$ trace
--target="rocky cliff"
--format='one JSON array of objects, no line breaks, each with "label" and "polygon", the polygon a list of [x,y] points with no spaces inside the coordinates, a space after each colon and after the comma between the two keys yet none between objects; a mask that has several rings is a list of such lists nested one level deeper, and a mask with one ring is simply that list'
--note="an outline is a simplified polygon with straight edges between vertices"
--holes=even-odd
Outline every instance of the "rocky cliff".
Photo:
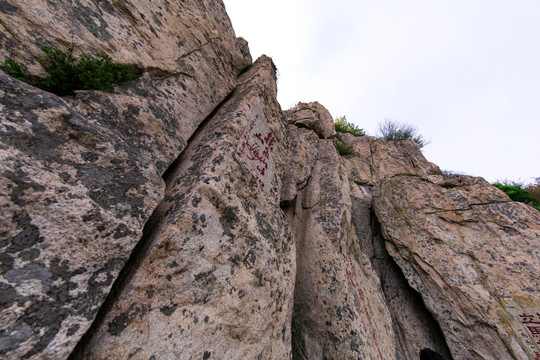
[{"label": "rocky cliff", "polygon": [[77,54],[107,53],[117,62],[135,65],[143,75],[116,94],[84,89],[62,98],[0,73],[1,155],[0,296],[0,356],[9,359],[416,359],[421,349],[430,348],[446,359],[540,359],[540,212],[515,202],[480,178],[442,175],[437,166],[427,161],[412,141],[384,142],[376,138],[341,135],[353,148],[352,155],[340,156],[332,141],[336,134],[330,113],[319,103],[302,103],[284,112],[276,99],[276,74],[271,59],[263,56],[252,64],[246,41],[235,36],[221,0],[150,1],[36,0],[28,7],[14,0],[0,1],[0,56],[28,64],[32,76],[45,77],[40,46],[49,46]]}]

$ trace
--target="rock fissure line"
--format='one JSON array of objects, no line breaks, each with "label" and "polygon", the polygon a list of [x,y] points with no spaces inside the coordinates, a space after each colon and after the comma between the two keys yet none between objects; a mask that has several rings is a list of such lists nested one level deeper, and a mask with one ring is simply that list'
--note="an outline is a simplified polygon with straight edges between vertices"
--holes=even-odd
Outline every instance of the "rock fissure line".
[{"label": "rock fissure line", "polygon": [[192,50],[191,50],[175,59],[176,62],[192,55],[193,53],[202,51],[202,49],[210,44],[214,41],[216,40],[220,40],[220,38],[218,37],[208,39],[205,43],[200,44],[200,46]]},{"label": "rock fissure line", "polygon": [[150,239],[152,233],[159,222],[159,218],[162,214],[157,214],[158,205],[146,223],[143,229],[143,235],[131,253],[129,258],[117,277],[112,286],[110,291],[103,304],[98,311],[89,328],[81,338],[69,356],[67,360],[78,360],[86,351],[89,341],[92,337],[110,309],[117,300],[123,288],[133,274],[141,264],[141,259],[150,245],[148,239]]},{"label": "rock fissure line", "polygon": [[374,151],[373,147],[376,146],[372,143],[370,143],[369,148],[369,162],[368,160],[369,168],[369,172],[370,170],[369,177],[370,180],[371,182],[375,175],[374,165],[375,167],[374,155]]},{"label": "rock fissure line", "polygon": [[[433,211],[428,211],[424,214],[428,215],[447,212],[452,212],[469,211],[473,209],[473,207],[478,206],[487,206],[497,204],[507,203],[511,203],[514,201],[495,201],[497,202],[476,203],[471,203],[470,202],[469,207],[465,208],[442,209]],[[463,220],[466,221],[468,220]]]},{"label": "rock fissure line", "polygon": [[190,138],[183,150],[169,166],[162,175],[163,180],[166,184],[165,195],[161,202],[157,205],[143,228],[143,233],[139,241],[132,251],[130,256],[114,282],[108,295],[96,315],[89,328],[81,338],[69,356],[67,360],[76,360],[81,358],[87,352],[86,348],[100,325],[101,326],[107,314],[118,299],[123,289],[135,272],[139,269],[143,262],[144,257],[151,245],[152,236],[154,231],[159,224],[164,214],[161,210],[163,202],[166,198],[169,188],[171,187],[170,180],[178,167],[182,162],[183,155],[191,144],[193,139],[205,128],[210,120],[223,104],[227,102],[234,92],[234,89],[200,124]]},{"label": "rock fissure line", "polygon": [[179,75],[183,75],[190,78],[194,79],[195,75],[187,73],[187,72],[180,71],[176,71],[170,72],[165,70],[159,69],[149,69],[147,71],[152,79],[155,80],[165,80]]}]

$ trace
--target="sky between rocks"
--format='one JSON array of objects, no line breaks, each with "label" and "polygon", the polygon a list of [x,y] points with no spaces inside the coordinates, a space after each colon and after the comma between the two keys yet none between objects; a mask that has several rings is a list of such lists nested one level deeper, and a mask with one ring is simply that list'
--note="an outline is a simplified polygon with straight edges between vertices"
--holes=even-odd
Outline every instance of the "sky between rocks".
[{"label": "sky between rocks", "polygon": [[224,0],[236,34],[248,40],[253,58],[266,54],[272,57],[278,69],[278,99],[283,109],[287,109],[299,102],[318,101],[328,109],[334,118],[345,115],[349,121],[363,128],[371,135],[376,135],[378,123],[388,118],[416,125],[420,133],[433,142],[423,149],[424,156],[444,169],[483,177],[492,182],[499,179],[531,181],[540,174],[540,0]]}]

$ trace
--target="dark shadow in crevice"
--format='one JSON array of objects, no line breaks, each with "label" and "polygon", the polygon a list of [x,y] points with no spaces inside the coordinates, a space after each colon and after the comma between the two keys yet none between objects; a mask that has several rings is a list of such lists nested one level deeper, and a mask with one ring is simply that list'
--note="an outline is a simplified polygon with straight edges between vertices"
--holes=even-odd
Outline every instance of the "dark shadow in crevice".
[{"label": "dark shadow in crevice", "polygon": [[388,310],[389,309],[396,341],[396,360],[411,360],[418,359],[420,350],[424,348],[432,348],[448,360],[453,359],[440,326],[433,315],[426,306],[421,295],[410,286],[402,270],[389,253],[386,247],[380,224],[375,213],[371,207],[371,199],[366,198],[362,199],[352,197],[352,222],[356,232],[360,249],[369,259],[380,281],[381,287]]},{"label": "dark shadow in crevice", "polygon": [[[374,268],[381,281],[381,285],[388,308],[390,310],[394,332],[396,337],[396,360],[418,359],[420,349],[431,348],[448,360],[452,359],[451,353],[440,325],[427,307],[420,293],[410,286],[402,270],[389,253],[385,245],[386,241],[382,235],[381,226],[374,211],[370,210],[370,222],[375,255],[371,260]],[[412,334],[409,332],[414,328],[416,333]]]}]

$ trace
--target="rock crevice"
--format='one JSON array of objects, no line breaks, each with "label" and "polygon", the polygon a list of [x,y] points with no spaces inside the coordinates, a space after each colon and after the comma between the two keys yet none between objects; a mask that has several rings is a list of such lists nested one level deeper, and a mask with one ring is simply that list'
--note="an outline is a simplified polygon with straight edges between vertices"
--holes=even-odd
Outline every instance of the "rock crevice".
[{"label": "rock crevice", "polygon": [[386,303],[391,314],[396,342],[396,359],[405,360],[414,359],[421,349],[428,348],[435,351],[446,359],[452,359],[443,334],[438,323],[431,312],[427,309],[420,294],[410,286],[401,270],[387,251],[379,222],[373,210],[371,209],[370,220],[372,235],[371,248],[362,247],[362,251],[367,254],[371,254],[370,260],[381,282],[381,287],[384,294]]},{"label": "rock crevice", "polygon": [[[151,241],[157,228],[164,217],[163,206],[161,202],[156,207],[145,224],[143,229],[141,238],[133,249],[129,258],[119,273],[102,305],[97,313],[90,327],[87,331],[81,338],[68,358],[69,359],[81,359],[87,351],[91,340],[96,334],[99,328],[103,326],[104,320],[119,299],[123,291],[135,272],[140,268],[144,261],[145,254],[148,252]],[[181,152],[173,163],[168,167],[162,175],[163,180],[166,185],[164,193],[166,197],[170,192],[171,183],[178,168],[182,162],[183,152]],[[200,124],[186,144],[186,148],[192,143],[194,138],[203,131],[214,115],[232,95],[234,90],[223,102],[219,104],[205,120]]]}]

